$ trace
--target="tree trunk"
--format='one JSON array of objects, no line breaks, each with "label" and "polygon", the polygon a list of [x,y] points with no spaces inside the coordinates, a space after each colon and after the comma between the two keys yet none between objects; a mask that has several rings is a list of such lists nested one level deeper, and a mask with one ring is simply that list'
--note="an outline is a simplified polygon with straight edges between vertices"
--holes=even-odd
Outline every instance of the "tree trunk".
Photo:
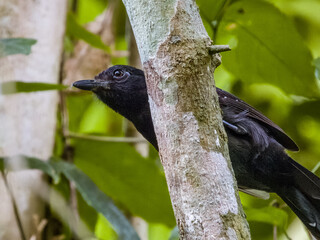
[{"label": "tree trunk", "polygon": [[[129,28],[129,26],[125,29],[127,29],[127,37],[129,53],[128,59],[129,65],[140,69],[142,68],[140,58],[135,40],[132,30],[131,25]],[[148,224],[145,220],[141,218],[136,216],[132,216],[131,219],[131,223],[137,232],[140,238],[140,240],[148,240]],[[148,157],[149,153],[149,144],[146,142],[142,142],[140,143],[135,143],[134,145],[136,150],[144,157]],[[128,124],[127,127],[126,132],[126,136],[139,137],[143,138],[141,135],[130,121],[126,120]]]},{"label": "tree trunk", "polygon": [[210,55],[208,49],[212,43],[206,32],[201,20],[198,9],[194,1],[190,0],[157,1],[137,0],[123,0],[127,10],[135,36],[146,75],[151,111],[158,142],[160,155],[166,176],[172,203],[181,239],[250,239],[248,225],[244,218],[227,149],[227,138],[223,128],[220,111],[214,86],[213,71],[220,63],[220,54]]},{"label": "tree trunk", "polygon": [[[13,55],[0,59],[0,82],[16,81],[58,83],[64,32],[67,1],[63,0],[52,1],[42,0],[35,1],[31,0],[0,0],[0,38],[9,38],[18,37],[33,38],[38,41],[32,48],[32,52],[29,56],[21,55]],[[40,158],[45,160],[52,155],[56,123],[57,92],[43,92],[41,93],[18,94],[7,96],[0,96],[1,105],[0,112],[0,131],[1,135],[0,142],[0,155],[8,157],[23,154]],[[44,207],[37,192],[46,190],[40,188],[44,179],[41,173],[37,171],[25,171],[17,173],[9,173],[7,177],[9,186],[13,193],[13,197],[17,203],[18,213],[22,221],[23,236],[27,239],[36,232],[35,215],[39,219],[43,218]],[[0,179],[0,239],[19,239],[24,238],[19,230],[13,210],[13,206],[3,179]]]}]

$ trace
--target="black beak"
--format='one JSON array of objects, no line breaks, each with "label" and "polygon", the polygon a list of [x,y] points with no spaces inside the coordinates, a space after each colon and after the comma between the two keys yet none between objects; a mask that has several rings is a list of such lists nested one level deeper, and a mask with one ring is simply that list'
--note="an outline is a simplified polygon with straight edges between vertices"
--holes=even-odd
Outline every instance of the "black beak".
[{"label": "black beak", "polygon": [[74,87],[84,90],[89,90],[89,91],[101,86],[102,85],[101,82],[99,82],[95,80],[80,80],[78,81],[77,81],[73,83],[73,87]]}]

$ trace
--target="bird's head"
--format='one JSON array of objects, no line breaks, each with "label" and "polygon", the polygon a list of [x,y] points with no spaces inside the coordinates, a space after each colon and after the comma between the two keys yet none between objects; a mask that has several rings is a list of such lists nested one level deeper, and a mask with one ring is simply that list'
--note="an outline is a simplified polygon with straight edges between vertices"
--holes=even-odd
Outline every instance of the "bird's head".
[{"label": "bird's head", "polygon": [[110,92],[122,92],[127,91],[131,93],[134,91],[146,90],[145,80],[143,71],[130,66],[120,65],[116,65],[111,67],[97,75],[94,79],[90,80],[82,80],[74,82],[73,85],[75,87],[84,90],[89,90],[93,92],[98,95],[103,94]]},{"label": "bird's head", "polygon": [[75,87],[83,90],[87,90],[91,91],[96,94],[98,98],[114,110],[127,118],[131,119],[133,113],[138,114],[140,109],[148,107],[148,99],[146,86],[145,79],[143,71],[130,66],[120,65],[116,65],[111,67],[97,75],[94,79],[90,80],[82,80],[74,82],[73,85]]}]

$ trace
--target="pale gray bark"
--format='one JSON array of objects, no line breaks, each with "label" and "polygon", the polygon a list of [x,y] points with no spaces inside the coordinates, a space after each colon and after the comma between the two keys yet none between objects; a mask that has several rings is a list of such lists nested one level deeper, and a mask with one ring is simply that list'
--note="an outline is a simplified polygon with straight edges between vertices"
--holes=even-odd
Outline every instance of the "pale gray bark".
[{"label": "pale gray bark", "polygon": [[[11,38],[16,37],[33,38],[38,41],[32,48],[32,52],[29,56],[21,55],[13,55],[0,59],[0,82],[13,81],[58,83],[66,12],[66,0],[58,0],[54,1],[40,0],[35,1],[31,0],[0,0],[0,38]],[[46,159],[52,155],[54,140],[56,118],[57,92],[44,92],[40,93],[18,94],[7,96],[0,96],[0,156],[14,156],[20,154]],[[44,206],[41,202],[38,192],[44,192],[41,182],[45,180],[39,171],[24,171],[17,173],[9,173],[8,180],[18,206],[19,214],[22,220],[23,229],[27,239],[36,232],[37,223],[34,216],[41,220],[43,216]],[[8,193],[2,179],[0,179],[0,239],[20,239],[20,235]]]},{"label": "pale gray bark", "polygon": [[226,135],[223,128],[216,94],[213,90],[214,86],[213,71],[220,63],[220,54],[210,55],[210,47],[212,43],[205,30],[194,1],[190,0],[151,1],[145,0],[123,0],[126,7],[138,46],[142,63],[146,72],[150,106],[160,151],[160,156],[165,172],[174,211],[181,239],[250,239],[249,229],[242,210],[228,154]]},{"label": "pale gray bark", "polygon": [[[140,58],[135,40],[134,36],[133,35],[132,28],[127,27],[127,35],[128,47],[130,50],[128,60],[130,66],[133,66],[140,69],[142,68]],[[130,220],[131,220],[131,223],[137,232],[141,240],[148,240],[148,224],[145,220],[141,218],[136,216],[132,216]],[[148,157],[149,153],[149,146],[148,142],[144,142],[140,143],[136,143],[134,144],[135,148],[142,156],[147,157]],[[139,132],[137,131],[132,123],[128,121],[127,131],[126,134],[127,136],[143,138]]]}]

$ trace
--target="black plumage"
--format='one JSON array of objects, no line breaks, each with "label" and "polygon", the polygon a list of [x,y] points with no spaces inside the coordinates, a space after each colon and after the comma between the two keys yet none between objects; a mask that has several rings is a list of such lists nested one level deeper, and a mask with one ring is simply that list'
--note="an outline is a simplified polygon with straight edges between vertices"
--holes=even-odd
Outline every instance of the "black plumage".
[{"label": "black plumage", "polygon": [[[247,192],[253,189],[277,193],[297,215],[316,238],[320,240],[320,179],[315,175],[293,160],[285,153],[285,149],[297,151],[298,147],[291,138],[286,135],[282,129],[265,116],[243,101],[229,93],[217,88],[224,126],[228,136],[228,142],[230,157],[237,181],[240,190]],[[149,105],[144,73],[140,70],[129,66],[118,65],[110,68],[96,76],[94,80],[83,80],[75,82],[73,86],[81,89],[93,91],[98,97],[102,101],[114,110],[133,122],[138,131],[158,150],[157,140],[154,131]]]}]

